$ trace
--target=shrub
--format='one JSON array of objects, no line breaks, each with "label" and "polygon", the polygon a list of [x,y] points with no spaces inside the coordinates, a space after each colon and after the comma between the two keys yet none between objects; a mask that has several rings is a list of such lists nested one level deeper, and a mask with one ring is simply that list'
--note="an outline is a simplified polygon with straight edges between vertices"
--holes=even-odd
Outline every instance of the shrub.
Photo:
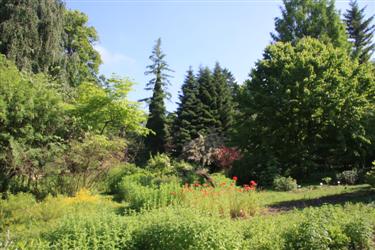
[{"label": "shrub", "polygon": [[137,167],[133,164],[125,163],[127,164],[122,164],[115,167],[109,170],[107,177],[105,181],[107,186],[107,191],[112,194],[114,194],[118,193],[118,185],[121,181],[123,177],[137,173],[143,173],[147,172],[143,169]]},{"label": "shrub", "polygon": [[154,156],[151,156],[151,157],[147,163],[146,169],[152,172],[162,175],[167,175],[174,174],[175,172],[175,170],[172,164],[171,160],[168,155],[164,154],[159,154],[159,153]]},{"label": "shrub", "polygon": [[342,182],[346,184],[353,185],[357,182],[358,178],[358,171],[355,169],[351,170],[343,171],[343,172],[336,175],[336,178]]},{"label": "shrub", "polygon": [[156,186],[155,180],[153,175],[145,173],[139,173],[129,176],[125,176],[119,184],[118,187],[118,198],[129,203],[129,208],[134,209],[138,211],[145,208],[149,209],[152,208],[164,207],[178,201],[179,197],[177,196],[172,196],[171,193],[177,193],[180,188],[180,184],[176,181],[174,181],[163,183],[159,183]]},{"label": "shrub", "polygon": [[42,236],[43,240],[49,242],[49,249],[95,249],[99,250],[112,249],[128,249],[129,242],[131,238],[132,224],[122,217],[111,214],[110,215],[98,213],[94,216],[78,215],[65,217],[58,228]]},{"label": "shrub", "polygon": [[365,250],[374,249],[371,247],[374,247],[373,241],[374,231],[373,226],[370,221],[363,219],[365,218],[355,218],[355,221],[354,219],[348,224],[346,226],[344,230],[346,234],[350,237],[350,249],[359,250]]},{"label": "shrub", "polygon": [[322,181],[327,185],[329,185],[332,180],[332,178],[330,177],[326,177],[322,178]]},{"label": "shrub", "polygon": [[289,191],[297,189],[297,181],[294,179],[290,177],[287,177],[279,176],[274,179],[273,184],[274,189],[278,191]]},{"label": "shrub", "polygon": [[168,209],[159,210],[149,213],[140,215],[137,220],[141,226],[135,230],[132,241],[133,244],[132,249],[195,249],[240,249],[244,242],[240,231],[235,224],[228,219],[221,219],[214,217],[209,217],[194,210],[183,208],[166,208]]}]

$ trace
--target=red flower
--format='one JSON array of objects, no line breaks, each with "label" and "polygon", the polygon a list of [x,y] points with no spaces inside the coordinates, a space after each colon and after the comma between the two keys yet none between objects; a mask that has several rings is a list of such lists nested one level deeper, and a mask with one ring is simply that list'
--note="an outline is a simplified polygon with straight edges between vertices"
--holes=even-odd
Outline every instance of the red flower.
[{"label": "red flower", "polygon": [[250,186],[256,186],[258,184],[256,182],[252,180],[251,182],[250,180]]},{"label": "red flower", "polygon": [[233,178],[231,178],[235,181],[237,181],[238,180],[237,176],[233,176]]}]

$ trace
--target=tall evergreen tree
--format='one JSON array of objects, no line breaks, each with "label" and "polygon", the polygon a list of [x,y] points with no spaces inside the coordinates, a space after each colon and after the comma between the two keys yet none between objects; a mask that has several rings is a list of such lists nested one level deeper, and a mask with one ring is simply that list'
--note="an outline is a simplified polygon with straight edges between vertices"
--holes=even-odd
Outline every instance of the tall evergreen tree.
[{"label": "tall evergreen tree", "polygon": [[165,55],[161,49],[161,39],[156,40],[156,44],[153,49],[152,54],[149,58],[153,63],[147,67],[149,69],[144,73],[147,75],[152,75],[153,77],[146,86],[146,90],[153,90],[153,94],[151,98],[147,100],[149,103],[149,114],[146,126],[149,129],[154,132],[148,135],[145,140],[145,144],[147,149],[152,155],[165,152],[166,141],[168,133],[167,128],[167,123],[166,110],[164,100],[169,94],[166,89],[169,82],[168,78],[171,76],[167,74],[168,71],[172,71],[165,60]]},{"label": "tall evergreen tree", "polygon": [[232,74],[227,70],[222,69],[219,63],[216,63],[213,72],[213,81],[215,85],[217,98],[216,104],[216,108],[217,118],[219,126],[218,130],[219,134],[225,135],[231,128],[233,121],[233,117],[234,107],[232,97],[232,92],[229,84],[232,84],[233,79],[229,78]]},{"label": "tall evergreen tree", "polygon": [[348,48],[347,36],[345,30],[345,25],[340,19],[339,13],[335,10],[335,4],[334,0],[283,0],[284,6],[282,9],[282,17],[275,18],[275,27],[276,33],[272,33],[271,36],[275,41],[290,42],[294,44],[301,38],[308,36],[318,39],[325,43],[329,42],[333,44],[334,46]]},{"label": "tall evergreen tree", "polygon": [[347,27],[347,31],[350,41],[352,45],[352,58],[358,58],[361,63],[369,61],[375,49],[375,44],[372,40],[375,30],[375,25],[372,24],[375,15],[373,15],[367,19],[365,19],[364,12],[366,7],[360,9],[358,5],[357,1],[350,1],[350,9],[348,9],[344,16]]},{"label": "tall evergreen tree", "polygon": [[198,106],[199,112],[198,110],[198,115],[197,130],[202,133],[206,133],[210,130],[215,130],[221,126],[217,118],[218,117],[217,106],[218,97],[216,91],[215,82],[214,84],[212,73],[208,67],[200,68],[197,78],[198,88],[198,100],[199,98]]},{"label": "tall evergreen tree", "polygon": [[61,45],[61,36],[63,28],[63,24],[64,4],[59,0],[28,0],[24,1],[4,0],[0,0],[0,53],[4,54],[10,59],[14,61],[19,69],[30,71],[36,73],[43,72],[47,72],[53,68],[59,61],[63,52]]},{"label": "tall evergreen tree", "polygon": [[180,101],[179,105],[177,109],[177,117],[175,125],[175,142],[177,153],[180,153],[184,144],[185,144],[198,136],[197,120],[198,118],[198,87],[196,79],[193,71],[191,67],[190,67],[185,78],[184,84],[182,86],[182,92],[179,97]]}]

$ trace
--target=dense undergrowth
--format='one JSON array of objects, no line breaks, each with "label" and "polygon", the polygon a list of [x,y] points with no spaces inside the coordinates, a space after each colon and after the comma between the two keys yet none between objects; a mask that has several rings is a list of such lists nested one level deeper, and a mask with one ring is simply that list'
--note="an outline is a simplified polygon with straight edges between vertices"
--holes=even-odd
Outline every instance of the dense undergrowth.
[{"label": "dense undergrowth", "polygon": [[[82,190],[73,197],[48,197],[42,201],[36,201],[32,195],[23,193],[9,196],[7,200],[0,200],[0,211],[1,249],[8,249],[231,249],[373,249],[373,243],[375,220],[374,191],[367,185],[351,186],[311,186],[288,192],[256,190],[255,186],[237,186],[235,181],[218,174],[213,176],[214,186],[196,181],[191,184],[183,184],[177,176],[162,177],[147,171],[127,167],[115,170],[109,175],[107,191],[113,195],[93,194],[86,190]],[[356,196],[359,190],[365,192],[367,201],[359,203],[347,203],[295,209],[291,208],[289,212],[271,211],[272,206],[295,201],[316,200],[332,197],[349,195]]]}]

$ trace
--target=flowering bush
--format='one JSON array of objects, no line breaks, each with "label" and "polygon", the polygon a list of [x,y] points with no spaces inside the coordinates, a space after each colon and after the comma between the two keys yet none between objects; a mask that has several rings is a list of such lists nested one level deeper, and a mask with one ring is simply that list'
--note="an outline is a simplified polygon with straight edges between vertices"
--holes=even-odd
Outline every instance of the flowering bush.
[{"label": "flowering bush", "polygon": [[240,157],[240,153],[236,148],[232,148],[224,146],[221,146],[215,150],[214,156],[216,164],[218,164],[222,169],[226,170],[226,171],[230,169],[234,161],[238,160]]}]

